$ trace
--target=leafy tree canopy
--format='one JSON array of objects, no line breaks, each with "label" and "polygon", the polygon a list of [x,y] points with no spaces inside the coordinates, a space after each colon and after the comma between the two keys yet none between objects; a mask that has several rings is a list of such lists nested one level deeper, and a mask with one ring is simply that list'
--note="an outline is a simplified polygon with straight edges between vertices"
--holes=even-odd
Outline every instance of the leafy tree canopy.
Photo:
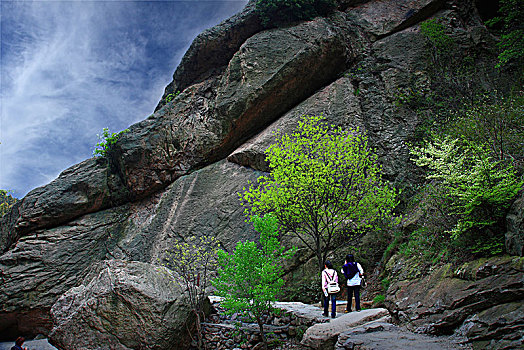
[{"label": "leafy tree canopy", "polygon": [[266,152],[266,160],[269,161],[270,175],[259,177],[258,184],[252,184],[240,195],[245,207],[245,215],[250,216],[271,213],[277,218],[282,230],[294,234],[316,255],[321,270],[337,235],[343,232],[355,232],[375,228],[378,222],[385,219],[389,220],[396,205],[397,191],[382,180],[377,157],[368,145],[367,138],[357,130],[345,131],[322,122],[323,116],[305,116],[299,121],[297,129],[294,133],[282,135]]}]

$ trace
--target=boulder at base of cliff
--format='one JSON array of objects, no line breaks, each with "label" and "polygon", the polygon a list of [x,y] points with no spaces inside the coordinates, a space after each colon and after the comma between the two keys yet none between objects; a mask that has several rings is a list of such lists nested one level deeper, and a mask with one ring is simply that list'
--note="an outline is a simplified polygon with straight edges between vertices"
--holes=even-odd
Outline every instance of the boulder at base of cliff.
[{"label": "boulder at base of cliff", "polygon": [[190,325],[194,321],[184,294],[174,281],[175,277],[169,269],[139,262],[127,262],[119,260],[108,260],[100,263],[79,287],[72,288],[57,301],[51,309],[54,325],[49,337],[51,343],[61,349],[75,350],[106,349],[120,350],[135,349],[175,349],[179,350],[188,348],[190,343],[186,325]]},{"label": "boulder at base of cliff", "polygon": [[412,276],[412,270],[420,269],[395,256],[389,261],[387,266],[394,281],[387,291],[386,306],[394,319],[416,331],[436,335],[447,335],[454,334],[465,337],[467,342],[471,343],[474,348],[491,349],[513,349],[516,343],[521,347],[524,334],[524,257],[506,256],[484,258],[468,262],[458,267],[447,264],[434,269],[426,276]]}]

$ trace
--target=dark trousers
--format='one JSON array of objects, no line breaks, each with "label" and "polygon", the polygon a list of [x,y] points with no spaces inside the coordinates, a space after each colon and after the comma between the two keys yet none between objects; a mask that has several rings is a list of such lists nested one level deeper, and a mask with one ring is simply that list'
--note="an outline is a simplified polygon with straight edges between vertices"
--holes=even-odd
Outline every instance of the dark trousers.
[{"label": "dark trousers", "polygon": [[348,297],[347,306],[346,310],[351,311],[352,299],[354,293],[355,299],[355,307],[357,311],[361,311],[360,302],[360,287],[361,286],[358,285],[354,286],[347,286],[347,291]]},{"label": "dark trousers", "polygon": [[323,296],[324,300],[324,315],[328,315],[329,303],[330,299],[331,300],[332,308],[331,316],[334,317],[336,316],[336,294],[328,294],[328,296],[327,298],[324,294]]}]

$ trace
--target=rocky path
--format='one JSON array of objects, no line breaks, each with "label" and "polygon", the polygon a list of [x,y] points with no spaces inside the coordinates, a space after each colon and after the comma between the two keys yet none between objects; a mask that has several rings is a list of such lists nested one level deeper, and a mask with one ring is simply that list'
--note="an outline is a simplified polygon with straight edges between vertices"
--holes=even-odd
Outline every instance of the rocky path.
[{"label": "rocky path", "polygon": [[[281,344],[273,349],[287,350],[435,350],[472,349],[467,345],[460,344],[458,339],[450,337],[434,337],[426,335],[413,333],[394,325],[389,322],[390,318],[386,309],[380,308],[374,308],[348,313],[338,312],[337,317],[333,319],[322,316],[322,309],[317,305],[312,305],[295,302],[277,302],[275,307],[293,315],[303,324],[312,324],[305,332],[300,343],[294,337],[283,337]],[[244,349],[257,348],[258,340],[246,347],[249,342],[243,345],[237,344],[233,336],[229,337],[225,332],[226,339],[224,345],[213,342],[220,349]],[[57,350],[46,341],[46,339],[27,341],[24,345],[31,350]],[[221,327],[229,331],[235,331],[234,326],[228,323],[221,323],[217,324],[206,324],[206,327]],[[12,341],[0,343],[0,350],[10,350],[13,345]],[[257,330],[246,326],[244,330],[256,337]],[[339,301],[336,308],[341,312],[345,307],[345,303]],[[212,304],[216,306],[221,298],[211,297]],[[275,330],[283,327],[273,326],[275,333],[281,333]],[[285,328],[289,331],[289,323]]]}]

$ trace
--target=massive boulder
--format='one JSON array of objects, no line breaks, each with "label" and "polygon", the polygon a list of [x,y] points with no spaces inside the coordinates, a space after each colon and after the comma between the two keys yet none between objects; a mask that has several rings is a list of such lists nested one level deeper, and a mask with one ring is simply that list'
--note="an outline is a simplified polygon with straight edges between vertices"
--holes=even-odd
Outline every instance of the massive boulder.
[{"label": "massive boulder", "polygon": [[391,315],[398,321],[415,331],[438,335],[458,333],[478,346],[489,346],[493,349],[519,347],[524,331],[522,320],[524,291],[524,258],[512,256],[476,260],[455,268],[449,263],[421,277],[422,268],[396,256],[388,264],[388,269],[393,282],[387,291],[386,304]]},{"label": "massive boulder", "polygon": [[51,309],[54,325],[49,337],[51,343],[59,348],[75,350],[94,350],[105,349],[124,350],[133,349],[180,350],[189,348],[190,338],[188,330],[192,329],[194,317],[189,308],[187,297],[174,281],[176,277],[168,269],[144,263],[110,260],[99,263],[80,286],[71,289],[58,299]]},{"label": "massive boulder", "polygon": [[0,273],[1,283],[0,304],[2,308],[0,312],[0,337],[8,339],[18,332],[27,335],[46,334],[51,326],[49,311],[57,299],[70,288],[76,286],[88,272],[94,263],[104,259],[115,249],[118,240],[114,238],[120,236],[128,215],[126,206],[116,209],[94,213],[73,221],[67,225],[45,230],[38,230],[19,239],[11,250],[0,256]]}]

